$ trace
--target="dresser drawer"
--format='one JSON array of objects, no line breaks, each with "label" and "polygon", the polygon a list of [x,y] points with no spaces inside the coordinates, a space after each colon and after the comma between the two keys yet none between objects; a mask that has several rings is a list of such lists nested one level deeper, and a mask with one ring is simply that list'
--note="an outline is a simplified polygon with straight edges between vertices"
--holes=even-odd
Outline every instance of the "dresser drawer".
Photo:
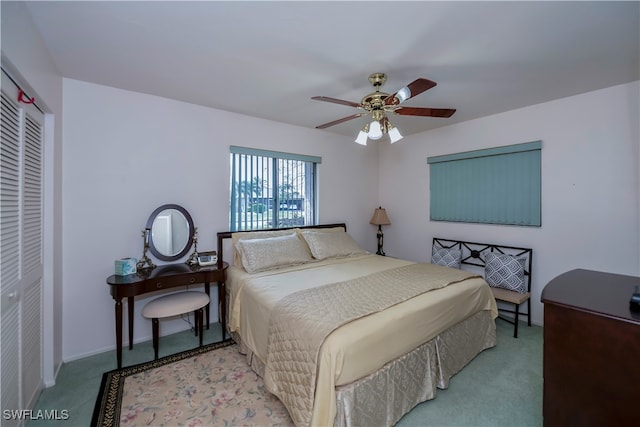
[{"label": "dresser drawer", "polygon": [[182,275],[165,276],[161,277],[148,279],[145,285],[145,292],[149,292],[180,286],[194,285],[206,282],[206,275],[203,273],[189,273]]}]

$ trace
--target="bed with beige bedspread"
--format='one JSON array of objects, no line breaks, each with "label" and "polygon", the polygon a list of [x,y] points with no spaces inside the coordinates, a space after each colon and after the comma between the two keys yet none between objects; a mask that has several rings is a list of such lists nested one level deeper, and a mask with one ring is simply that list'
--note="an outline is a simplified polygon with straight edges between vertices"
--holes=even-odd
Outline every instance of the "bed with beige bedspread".
[{"label": "bed with beige bedspread", "polygon": [[362,425],[393,425],[417,403],[435,397],[436,388],[447,388],[449,379],[482,350],[495,345],[496,304],[488,285],[481,277],[465,271],[370,254],[358,247],[342,227],[309,228],[232,234],[233,264],[227,275],[229,329],[254,369],[264,378],[267,388],[284,403],[297,426]]}]

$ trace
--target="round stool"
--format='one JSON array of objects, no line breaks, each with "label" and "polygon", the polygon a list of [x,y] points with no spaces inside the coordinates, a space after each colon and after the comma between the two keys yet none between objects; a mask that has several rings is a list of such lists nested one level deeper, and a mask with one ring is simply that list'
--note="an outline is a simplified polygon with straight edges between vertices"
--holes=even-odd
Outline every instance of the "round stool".
[{"label": "round stool", "polygon": [[149,302],[143,307],[142,314],[145,318],[149,318],[152,320],[154,359],[158,359],[159,325],[159,319],[181,315],[193,311],[196,319],[195,333],[199,336],[199,345],[203,346],[203,308],[210,303],[210,298],[206,293],[197,291],[186,291],[163,296],[155,299]]}]

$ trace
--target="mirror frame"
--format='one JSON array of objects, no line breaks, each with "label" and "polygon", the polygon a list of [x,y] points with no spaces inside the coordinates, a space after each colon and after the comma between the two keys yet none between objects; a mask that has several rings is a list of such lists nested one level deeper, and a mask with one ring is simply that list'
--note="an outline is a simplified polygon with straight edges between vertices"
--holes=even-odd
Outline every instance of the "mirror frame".
[{"label": "mirror frame", "polygon": [[[187,254],[193,244],[193,239],[195,232],[195,227],[192,218],[186,209],[179,205],[175,204],[165,204],[154,210],[150,216],[146,224],[146,228],[150,230],[148,238],[149,249],[154,256],[160,260],[165,261],[175,261],[181,258]],[[189,233],[187,242],[185,243],[185,247],[178,253],[174,255],[165,255],[159,252],[153,241],[152,228],[154,222],[158,214],[163,211],[173,209],[178,211],[183,214],[187,221],[189,228]]]}]

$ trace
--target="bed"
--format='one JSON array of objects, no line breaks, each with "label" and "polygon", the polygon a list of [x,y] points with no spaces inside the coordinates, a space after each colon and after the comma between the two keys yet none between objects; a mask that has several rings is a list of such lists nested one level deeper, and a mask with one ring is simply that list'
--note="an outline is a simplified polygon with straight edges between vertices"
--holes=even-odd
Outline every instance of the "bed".
[{"label": "bed", "polygon": [[375,255],[361,249],[347,233],[345,224],[330,224],[319,226],[218,234],[218,256],[231,264],[227,276],[228,329],[252,368],[264,379],[266,387],[283,402],[297,426],[393,425],[417,404],[435,397],[437,388],[447,388],[450,379],[483,350],[496,345],[495,322],[498,312],[491,290],[482,277],[470,272],[430,263],[420,263]]}]

